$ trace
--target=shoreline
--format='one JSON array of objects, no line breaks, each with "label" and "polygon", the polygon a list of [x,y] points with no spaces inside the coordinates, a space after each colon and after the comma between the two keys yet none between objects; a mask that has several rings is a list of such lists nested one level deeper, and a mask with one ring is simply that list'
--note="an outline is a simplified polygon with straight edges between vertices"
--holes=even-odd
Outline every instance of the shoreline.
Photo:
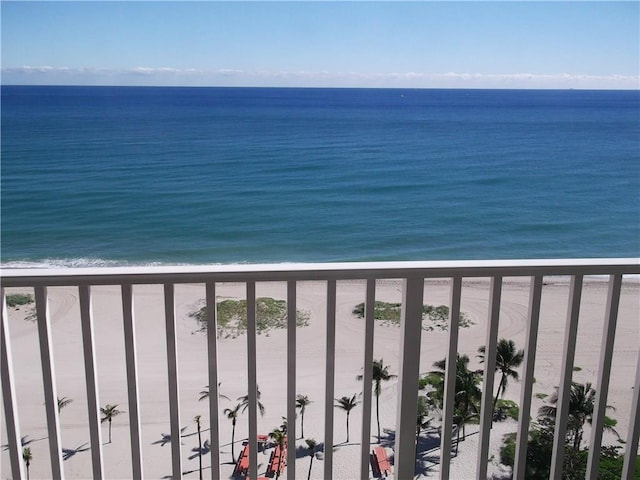
[{"label": "shoreline", "polygon": [[[146,476],[160,477],[171,473],[169,448],[162,441],[169,428],[168,418],[166,357],[161,286],[135,285],[136,312],[143,455]],[[89,440],[88,432],[77,293],[72,287],[51,287],[49,291],[58,396],[75,400],[61,412],[62,447],[75,450]],[[205,295],[201,284],[176,285],[181,422],[184,427],[183,469],[197,478],[197,457],[192,460],[195,427],[192,418],[201,413],[204,427],[208,426],[208,404],[198,401],[198,394],[207,383],[206,337],[188,314]],[[299,281],[297,308],[310,311],[310,326],[297,329],[297,390],[312,400],[305,415],[305,436],[324,441],[324,344],[326,309],[324,281]],[[101,404],[117,404],[126,411],[127,400],[119,287],[94,287],[94,318]],[[27,309],[8,309],[22,433],[36,440],[47,436],[35,323],[23,320]],[[640,338],[640,281],[624,279],[608,403],[617,408],[611,415],[618,420],[618,431],[625,438],[631,398],[629,379],[634,377]],[[364,281],[338,281],[336,340],[335,397],[362,392],[363,384],[355,379],[362,363],[364,345],[363,322],[350,314],[353,307],[364,300]],[[567,302],[568,282],[550,277],[544,286],[532,412],[534,418],[543,400],[534,396],[540,393],[550,394],[558,382]],[[266,411],[258,420],[258,432],[265,434],[281,424],[281,417],[285,414],[286,330],[274,330],[257,337],[258,359],[258,381]],[[218,358],[221,392],[233,400],[220,400],[221,477],[231,475],[230,452],[231,424],[222,411],[237,404],[235,399],[246,394],[246,336],[219,340]],[[585,279],[578,335],[574,380],[584,382],[596,379],[607,283],[600,279]],[[462,309],[475,324],[460,330],[459,351],[471,357],[470,368],[479,367],[477,348],[484,343],[488,301],[488,279],[474,278],[463,281]],[[522,349],[529,291],[527,278],[504,277],[499,337],[510,338]],[[357,407],[350,416],[350,445],[340,444],[346,438],[344,411],[334,410],[334,478],[347,479],[357,476],[360,434],[361,409]],[[105,475],[115,478],[130,478],[128,419],[126,413],[113,420],[113,443],[103,446]],[[398,372],[399,328],[375,324],[374,358],[383,358],[393,374]],[[447,332],[423,332],[420,371],[427,372],[446,352]],[[474,475],[478,435],[470,435],[451,464],[451,478],[467,478]],[[395,423],[396,382],[385,383],[380,400],[382,428],[392,428]],[[79,451],[63,463],[67,478],[86,478],[91,472],[89,452]],[[425,282],[425,304],[449,304],[449,280],[430,279]],[[46,441],[33,441],[32,477],[50,476]],[[395,302],[401,300],[400,280],[378,280],[376,300]],[[256,295],[286,299],[286,283],[258,282]],[[502,422],[491,431],[491,453],[497,457],[502,434],[515,430],[515,422]],[[243,284],[220,284],[217,289],[218,298],[244,298]],[[246,414],[239,417],[236,433],[236,457],[247,434]],[[518,401],[521,384],[511,381],[504,398]],[[322,460],[315,462],[312,478],[320,478],[324,469]],[[308,456],[297,460],[296,470],[307,470]],[[437,465],[428,465],[427,476],[436,477]],[[2,462],[2,476],[8,476],[8,462]],[[610,436],[605,435],[606,444],[616,444]],[[500,472],[498,466],[491,464],[490,471]],[[7,289],[8,294],[26,289]],[[376,422],[372,421],[373,442]],[[466,428],[472,434],[477,426]],[[103,427],[103,442],[108,431]]]}]

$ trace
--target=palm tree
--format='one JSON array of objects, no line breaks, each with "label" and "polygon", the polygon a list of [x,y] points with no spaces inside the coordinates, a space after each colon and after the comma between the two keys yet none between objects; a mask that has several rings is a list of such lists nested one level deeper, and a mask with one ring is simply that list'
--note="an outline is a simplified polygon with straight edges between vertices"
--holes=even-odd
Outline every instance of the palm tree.
[{"label": "palm tree", "polygon": [[194,422],[195,420],[197,426],[198,440],[199,444],[198,445],[199,469],[199,479],[202,480],[203,476],[202,475],[202,450],[201,429],[201,425],[200,421],[201,419],[201,415],[196,415],[194,418]]},{"label": "palm tree", "polygon": [[[204,389],[200,392],[198,393],[200,394],[199,401],[201,401],[208,398],[209,396],[209,385],[206,385]],[[220,393],[220,389],[221,383],[220,381],[218,384],[218,396],[227,400],[231,400],[227,396]]]},{"label": "palm tree", "polygon": [[[284,425],[285,429],[281,428],[283,427],[274,429],[273,431],[269,433],[269,437],[273,439],[277,444],[280,448],[279,449],[279,454],[278,465],[280,466],[282,464],[282,457],[284,453],[284,447],[286,440],[286,425]],[[276,471],[276,479],[279,479],[280,475],[281,469],[280,467]]]},{"label": "palm tree", "polygon": [[111,434],[112,419],[116,416],[124,412],[117,409],[118,405],[112,405],[108,404],[105,407],[101,407],[101,412],[103,416],[101,419],[101,424],[108,420],[109,431],[108,429],[109,435],[109,439],[108,443],[112,443]]},{"label": "palm tree", "polygon": [[[501,377],[493,404],[493,412],[500,396],[504,395],[508,382],[509,377],[518,382],[518,372],[514,369],[521,365],[524,357],[524,350],[517,350],[514,341],[501,338],[497,345],[495,372],[501,371]],[[478,347],[480,361],[484,363],[485,351],[485,346]]]},{"label": "palm tree", "polygon": [[26,476],[27,480],[29,480],[29,472],[31,460],[33,459],[33,456],[31,452],[30,447],[25,447],[24,446],[22,455],[25,463],[26,469]]},{"label": "palm tree", "polygon": [[[469,358],[468,355],[458,355],[456,361],[456,375],[454,405],[454,422],[463,429],[463,440],[465,437],[465,426],[467,422],[475,417],[479,414],[479,404],[482,394],[481,390],[478,386],[481,380],[480,373],[468,369]],[[437,408],[442,409],[444,400],[444,383],[446,368],[446,359],[434,362],[434,366],[439,370],[429,372],[426,378],[427,382],[433,386],[434,390],[428,394],[432,402]]]},{"label": "palm tree", "polygon": [[[241,401],[242,411],[243,414],[249,406],[249,396],[248,394],[240,397],[239,396],[237,400]],[[259,386],[256,386],[257,396],[256,394],[258,408],[260,412],[261,416],[263,416],[265,411],[264,405],[260,402],[261,394],[260,389],[259,391]]]},{"label": "palm tree", "polygon": [[337,403],[335,407],[342,409],[346,412],[346,419],[347,435],[345,444],[349,442],[349,419],[350,411],[357,406],[358,402],[356,399],[356,393],[351,398],[344,396],[339,399],[335,399]]},{"label": "palm tree", "polygon": [[305,395],[298,394],[296,398],[296,409],[299,408],[301,416],[301,437],[299,438],[304,438],[304,417],[306,406],[313,402]]},{"label": "palm tree", "polygon": [[[378,435],[378,444],[381,440],[379,413],[379,396],[381,392],[382,382],[390,380],[396,376],[389,373],[388,370],[389,366],[384,365],[383,358],[379,360],[374,360],[373,363],[372,382],[374,386],[374,392],[376,396],[376,415]],[[358,375],[357,377],[358,381],[363,379],[363,375]]]},{"label": "palm tree", "polygon": [[288,430],[288,421],[286,417],[282,416],[282,418],[281,416],[282,422],[280,426],[280,430],[286,435]]},{"label": "palm tree", "polygon": [[307,444],[308,450],[308,454],[310,457],[310,462],[307,480],[310,480],[311,476],[312,467],[313,461],[315,455],[315,451],[317,446],[317,442],[313,439],[305,439],[305,443]]},{"label": "palm tree", "polygon": [[231,440],[232,456],[232,461],[235,462],[234,446],[235,430],[238,414],[239,416],[239,411],[243,404],[237,404],[234,409],[226,408],[223,413],[232,421],[232,436]]},{"label": "palm tree", "polygon": [[62,409],[70,404],[73,400],[67,397],[63,397],[61,398],[57,398],[57,404],[59,413],[60,413]]},{"label": "palm tree", "polygon": [[[567,436],[575,451],[579,450],[582,441],[584,424],[587,423],[591,424],[595,401],[596,392],[592,387],[592,383],[581,384],[576,382],[572,382],[570,391],[569,406],[567,425]],[[557,410],[557,406],[545,405],[539,409],[539,414],[544,417],[555,420]],[[617,435],[617,432],[613,428],[617,422],[613,419],[605,416],[604,428],[612,432]],[[557,386],[555,391],[548,400],[553,405],[557,404],[558,398]],[[607,406],[608,410],[614,407]]]},{"label": "palm tree", "polygon": [[416,445],[417,447],[419,436],[421,431],[428,426],[429,422],[428,416],[429,412],[428,400],[426,396],[418,396],[417,408],[416,425]]}]

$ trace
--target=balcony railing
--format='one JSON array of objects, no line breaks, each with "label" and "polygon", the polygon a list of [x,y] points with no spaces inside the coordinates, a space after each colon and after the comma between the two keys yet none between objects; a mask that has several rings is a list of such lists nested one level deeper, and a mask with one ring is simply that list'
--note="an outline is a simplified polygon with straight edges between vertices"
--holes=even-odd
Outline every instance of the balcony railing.
[{"label": "balcony railing", "polygon": [[[361,280],[365,285],[365,332],[361,370],[363,378],[362,399],[361,447],[358,462],[360,479],[370,479],[372,381],[374,353],[374,305],[378,280],[402,279],[402,304],[393,467],[395,479],[414,478],[416,446],[416,421],[419,387],[422,323],[425,283],[432,279],[447,279],[450,288],[444,397],[441,429],[439,477],[449,479],[452,459],[455,370],[459,333],[458,322],[463,294],[463,280],[489,278],[488,312],[475,478],[486,479],[489,460],[489,442],[492,424],[494,381],[503,278],[521,277],[529,290],[517,431],[514,478],[524,478],[527,439],[531,415],[538,330],[545,279],[558,276],[568,278],[568,303],[561,360],[551,477],[559,479],[561,474],[584,276],[607,277],[608,287],[600,351],[591,353],[600,357],[594,386],[598,391],[593,414],[587,477],[597,479],[620,296],[624,285],[640,273],[639,259],[599,259],[595,260],[563,260],[247,265],[82,269],[31,269],[2,271],[2,291],[1,372],[6,431],[11,477],[18,479],[26,478],[21,443],[20,404],[16,395],[16,382],[20,377],[21,367],[12,356],[6,295],[14,289],[33,289],[38,336],[44,397],[52,478],[64,478],[60,417],[57,402],[57,380],[52,343],[52,314],[48,306],[51,287],[76,287],[80,313],[83,356],[76,361],[84,366],[88,418],[75,420],[88,423],[93,478],[104,478],[105,465],[101,428],[97,370],[109,367],[96,362],[93,287],[119,286],[121,305],[128,399],[127,409],[131,455],[131,471],[134,478],[143,478],[139,371],[134,310],[135,285],[155,285],[162,289],[166,347],[170,437],[180,438],[182,424],[176,329],[175,288],[184,284],[203,284],[208,307],[215,305],[217,288],[229,281],[246,285],[247,313],[246,349],[247,373],[248,411],[249,478],[258,478],[258,410],[256,285],[265,282],[286,282],[287,318],[286,349],[286,412],[289,439],[296,439],[296,369],[298,345],[296,324],[297,286],[304,281],[322,282],[326,289],[326,337],[320,341],[326,348],[326,357],[316,359],[325,365],[324,392],[324,479],[334,478],[334,380],[336,352],[336,300],[342,281]],[[220,478],[218,339],[215,308],[207,308],[207,329],[211,478]],[[627,429],[623,477],[632,478],[640,433],[640,355],[633,377],[629,379],[631,418],[619,420]],[[183,478],[184,454],[180,441],[170,441],[172,478]],[[296,478],[296,448],[288,448],[286,478]]]}]

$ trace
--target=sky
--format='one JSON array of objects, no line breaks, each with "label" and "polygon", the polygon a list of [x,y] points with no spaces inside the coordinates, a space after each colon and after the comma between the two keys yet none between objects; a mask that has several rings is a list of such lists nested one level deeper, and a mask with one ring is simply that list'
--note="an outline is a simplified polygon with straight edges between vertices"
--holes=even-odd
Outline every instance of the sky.
[{"label": "sky", "polygon": [[284,2],[212,1],[47,1],[1,1],[1,84],[235,86],[314,87],[478,88],[547,88],[640,89],[640,2],[454,1],[367,2],[307,1]]}]

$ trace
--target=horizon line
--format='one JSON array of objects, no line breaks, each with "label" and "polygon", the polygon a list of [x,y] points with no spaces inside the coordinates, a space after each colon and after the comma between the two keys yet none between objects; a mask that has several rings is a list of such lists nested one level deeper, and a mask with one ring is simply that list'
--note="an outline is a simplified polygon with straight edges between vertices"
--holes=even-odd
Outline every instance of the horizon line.
[{"label": "horizon line", "polygon": [[640,92],[640,86],[636,88],[560,87],[490,87],[474,86],[425,87],[411,86],[406,87],[394,86],[297,86],[275,85],[184,85],[178,84],[174,85],[156,84],[91,84],[71,83],[67,84],[45,83],[0,83],[0,88],[5,87],[59,87],[64,88],[68,87],[79,88],[160,88],[210,88],[249,89],[270,89],[329,90],[500,90],[523,91],[613,91]]}]

